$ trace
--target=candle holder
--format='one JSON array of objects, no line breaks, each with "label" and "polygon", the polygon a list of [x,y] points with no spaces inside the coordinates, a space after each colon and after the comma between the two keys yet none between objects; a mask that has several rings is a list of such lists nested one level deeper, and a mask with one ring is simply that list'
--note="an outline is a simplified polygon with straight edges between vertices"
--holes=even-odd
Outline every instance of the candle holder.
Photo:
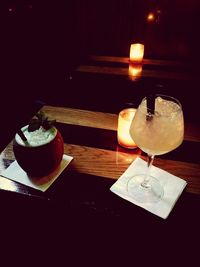
[{"label": "candle holder", "polygon": [[136,109],[132,108],[127,108],[120,111],[118,118],[118,124],[117,137],[119,145],[120,145],[125,148],[131,149],[135,149],[137,147],[134,141],[130,135],[129,130],[133,119],[136,111]]},{"label": "candle holder", "polygon": [[136,64],[141,64],[143,60],[144,52],[144,45],[139,43],[134,43],[136,44],[131,44],[130,49],[130,62]]}]

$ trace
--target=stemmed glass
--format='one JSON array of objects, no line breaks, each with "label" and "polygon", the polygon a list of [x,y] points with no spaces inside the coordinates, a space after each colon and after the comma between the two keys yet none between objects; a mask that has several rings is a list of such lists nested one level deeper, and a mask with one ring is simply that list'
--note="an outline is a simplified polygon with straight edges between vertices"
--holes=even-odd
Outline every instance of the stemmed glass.
[{"label": "stemmed glass", "polygon": [[147,166],[148,168],[146,173],[136,175],[130,178],[127,184],[127,191],[132,198],[141,203],[145,203],[158,202],[164,196],[164,190],[158,179],[150,175],[150,171],[155,155],[161,155],[169,152],[177,148],[182,143],[184,135],[184,121],[182,107],[178,100],[170,96],[160,95],[156,95],[153,101],[149,102],[149,98],[145,97],[142,101],[137,110],[130,127],[130,134],[139,148],[147,154]]}]

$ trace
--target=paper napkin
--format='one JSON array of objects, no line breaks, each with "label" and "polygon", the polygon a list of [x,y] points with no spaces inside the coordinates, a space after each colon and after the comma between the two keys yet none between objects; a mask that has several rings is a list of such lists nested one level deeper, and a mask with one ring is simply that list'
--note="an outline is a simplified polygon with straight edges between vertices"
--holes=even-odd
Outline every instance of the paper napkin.
[{"label": "paper napkin", "polygon": [[144,203],[138,202],[131,197],[127,191],[127,183],[130,178],[131,177],[137,174],[143,173],[146,171],[147,165],[145,161],[138,157],[129,167],[115,183],[111,186],[110,190],[114,193],[127,200],[147,210],[156,215],[166,219],[173,208],[176,202],[181,194],[187,183],[186,181],[163,170],[152,165],[151,171],[151,175],[157,178],[160,182],[164,189],[164,195],[162,199],[157,202],[148,203]]},{"label": "paper napkin", "polygon": [[71,161],[74,158],[72,157],[64,154],[61,162],[57,169],[55,170],[51,173],[49,175],[38,178],[30,177],[27,174],[18,164],[16,160],[5,170],[1,173],[1,176],[3,176],[12,180],[28,186],[37,189],[41,191],[46,191],[68,165]]}]

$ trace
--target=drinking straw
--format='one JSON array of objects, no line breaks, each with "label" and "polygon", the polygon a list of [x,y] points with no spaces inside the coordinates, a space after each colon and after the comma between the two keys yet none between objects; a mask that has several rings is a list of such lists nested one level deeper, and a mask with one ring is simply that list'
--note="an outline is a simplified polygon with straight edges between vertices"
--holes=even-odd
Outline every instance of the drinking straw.
[{"label": "drinking straw", "polygon": [[153,94],[149,94],[147,97],[147,113],[150,114],[154,114],[155,106],[155,95]]},{"label": "drinking straw", "polygon": [[152,119],[153,118],[152,114],[153,116],[155,109],[155,96],[154,94],[150,94],[146,97],[147,101],[147,111],[146,120],[148,121]]},{"label": "drinking straw", "polygon": [[18,132],[17,132],[21,139],[25,142],[27,142],[27,139],[22,130],[20,130],[22,129],[18,130]]}]

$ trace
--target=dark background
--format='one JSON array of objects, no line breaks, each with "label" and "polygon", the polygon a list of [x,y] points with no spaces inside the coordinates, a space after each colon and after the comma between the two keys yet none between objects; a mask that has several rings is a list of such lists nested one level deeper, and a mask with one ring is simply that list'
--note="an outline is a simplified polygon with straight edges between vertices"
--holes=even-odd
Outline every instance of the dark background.
[{"label": "dark background", "polygon": [[[199,45],[198,30],[200,10],[200,5],[198,0],[145,0],[110,0],[94,1],[88,0],[84,1],[78,0],[75,7],[76,15],[76,20],[78,27],[79,44],[82,53],[90,53],[102,55],[114,55],[129,56],[130,43],[141,42],[145,43],[145,56],[148,58],[186,59],[191,60],[194,56],[199,58]],[[155,18],[154,22],[148,23],[147,16],[150,12],[154,12]]]},{"label": "dark background", "polygon": [[[192,120],[195,113],[198,120],[198,100],[199,80],[192,81],[145,79],[132,83],[124,77],[80,75],[74,74],[76,67],[85,61],[90,54],[128,57],[130,44],[134,42],[145,42],[145,58],[182,60],[189,72],[199,74],[200,49],[199,32],[200,5],[199,0],[165,0],[161,1],[139,0],[113,0],[19,1],[0,0],[0,117],[0,152],[13,136],[17,128],[25,122],[40,105],[34,102],[38,100],[47,103],[90,108],[115,112],[129,100],[140,97],[146,90],[160,83],[160,90],[171,93],[181,99],[188,119]],[[179,263],[187,260],[191,266],[199,253],[195,240],[199,242],[199,221],[198,217],[199,199],[195,196],[183,195],[176,205],[176,212],[171,214],[167,223],[155,219],[152,215],[117,198],[114,194],[110,196],[107,190],[111,185],[111,181],[99,180],[93,177],[84,177],[69,176],[71,182],[66,189],[61,186],[66,203],[61,200],[56,203],[42,201],[22,195],[18,196],[2,190],[0,195],[1,211],[1,257],[6,256],[6,262],[19,260],[21,265],[34,262],[46,265],[55,261],[57,266],[64,261],[70,266],[79,266],[74,263],[89,259],[94,267],[101,260],[105,267],[110,257],[112,263],[121,259],[124,265],[126,259],[133,264],[139,260],[140,266],[146,259],[147,263],[164,263],[156,259],[158,255],[170,264],[177,259]],[[160,16],[154,23],[148,24],[145,19],[149,11],[159,11]],[[97,211],[93,210],[93,203],[87,208],[82,207],[83,200],[93,200],[93,193],[97,201]],[[68,197],[73,196],[75,208],[70,211]],[[132,215],[129,208],[134,209]],[[122,214],[118,217],[118,210]],[[188,116],[188,110],[192,116]]]},{"label": "dark background", "polygon": [[[183,62],[189,72],[194,73],[198,76],[200,54],[198,33],[200,9],[199,1],[195,0],[109,0],[95,1],[89,0],[45,1],[7,1],[3,0],[0,4],[0,77],[1,99],[0,111],[1,117],[1,126],[0,137],[3,143],[10,140],[17,128],[30,117],[38,106],[34,104],[37,99],[49,104],[80,105],[88,101],[87,95],[91,95],[90,102],[99,109],[104,103],[113,101],[113,97],[109,97],[107,92],[106,81],[112,93],[117,90],[121,90],[122,86],[129,89],[122,91],[127,93],[126,100],[132,97],[130,88],[132,84],[128,83],[126,79],[117,84],[107,78],[99,77],[99,87],[88,78],[84,86],[84,79],[80,83],[71,81],[72,74],[76,67],[85,61],[90,54],[128,57],[131,42],[143,42],[145,46],[145,58],[179,60]],[[191,106],[198,104],[197,99],[199,84],[197,80],[186,83],[182,81],[178,82],[144,79],[134,85],[137,94],[149,85],[160,84],[165,86],[167,91],[171,92],[180,97],[187,109]],[[155,20],[149,24],[146,19],[149,12],[154,12]],[[115,99],[116,105],[120,102],[120,99]]]}]

